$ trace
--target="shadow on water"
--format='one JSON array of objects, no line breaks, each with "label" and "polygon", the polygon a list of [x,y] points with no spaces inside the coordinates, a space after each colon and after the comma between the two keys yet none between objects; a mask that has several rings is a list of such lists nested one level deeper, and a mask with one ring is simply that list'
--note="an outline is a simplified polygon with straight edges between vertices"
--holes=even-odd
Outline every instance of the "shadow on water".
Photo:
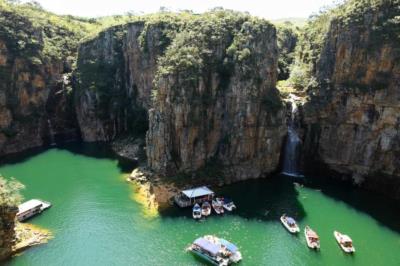
[{"label": "shadow on water", "polygon": [[69,142],[71,143],[61,144],[56,146],[36,148],[30,149],[21,153],[11,154],[0,158],[0,165],[7,164],[14,164],[23,162],[29,159],[34,156],[49,150],[54,149],[66,150],[72,153],[95,158],[102,159],[112,159],[118,161],[118,167],[122,173],[128,173],[137,166],[137,162],[121,157],[114,153],[111,148],[103,143],[95,143],[73,142]]},{"label": "shadow on water", "polygon": [[[282,214],[285,213],[300,221],[306,216],[305,210],[297,198],[298,194],[295,188],[295,185],[292,178],[280,176],[276,176],[266,179],[250,180],[244,181],[223,187],[215,189],[216,194],[232,198],[237,206],[237,210],[229,215],[236,215],[248,219],[255,219],[265,221],[277,221]],[[191,216],[191,208],[181,209],[175,206],[160,210],[160,216],[170,218],[182,216]]]},{"label": "shadow on water", "polygon": [[304,182],[305,186],[313,189],[317,189],[327,196],[331,198],[345,203],[357,210],[365,213],[371,216],[381,224],[397,232],[400,232],[400,208],[399,203],[382,195],[353,186],[351,183],[340,180],[323,177],[307,177]]}]

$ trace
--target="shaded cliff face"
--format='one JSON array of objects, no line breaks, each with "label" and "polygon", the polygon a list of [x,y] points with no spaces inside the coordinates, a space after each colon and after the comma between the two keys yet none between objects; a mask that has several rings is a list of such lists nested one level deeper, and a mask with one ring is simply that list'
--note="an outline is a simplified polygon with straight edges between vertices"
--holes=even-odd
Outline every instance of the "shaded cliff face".
[{"label": "shaded cliff face", "polygon": [[279,160],[281,147],[286,130],[283,106],[275,87],[277,75],[277,52],[275,28],[266,22],[246,17],[219,17],[211,14],[209,18],[201,23],[194,22],[178,34],[166,53],[161,59],[155,83],[156,88],[153,96],[153,107],[149,112],[149,130],[147,134],[147,154],[149,167],[158,172],[168,175],[179,173],[191,173],[199,170],[220,169],[229,180],[238,180],[258,177],[276,170]]},{"label": "shaded cliff face", "polygon": [[169,39],[164,32],[165,24],[146,26],[142,20],[131,24],[111,28],[99,34],[97,38],[81,45],[79,52],[77,73],[79,77],[79,84],[75,94],[77,116],[82,134],[82,138],[86,141],[111,141],[120,135],[144,135],[147,129],[147,110],[150,104],[150,96],[157,67],[157,59],[164,51]]},{"label": "shaded cliff face", "polygon": [[352,177],[355,182],[385,192],[391,197],[400,198],[400,45],[400,23],[396,17],[400,12],[399,1],[384,1],[375,8],[370,7],[360,13],[354,13],[344,19],[339,17],[332,20],[316,66],[314,75],[319,84],[318,88],[309,90],[310,100],[304,105],[304,120],[306,132],[304,150],[305,157],[308,164],[308,170],[316,162],[322,163],[336,172]]},{"label": "shaded cliff face", "polygon": [[70,114],[71,107],[62,103],[68,101],[68,95],[65,89],[63,74],[69,69],[68,65],[64,60],[54,58],[46,54],[45,40],[53,33],[46,32],[44,28],[34,26],[30,20],[15,13],[1,10],[0,17],[3,21],[0,25],[0,155],[16,152],[50,143],[53,135],[63,132],[68,129],[75,129],[74,118]]},{"label": "shaded cliff face", "polygon": [[4,206],[0,206],[0,262],[8,258],[11,254],[15,239],[15,218],[19,208]]}]

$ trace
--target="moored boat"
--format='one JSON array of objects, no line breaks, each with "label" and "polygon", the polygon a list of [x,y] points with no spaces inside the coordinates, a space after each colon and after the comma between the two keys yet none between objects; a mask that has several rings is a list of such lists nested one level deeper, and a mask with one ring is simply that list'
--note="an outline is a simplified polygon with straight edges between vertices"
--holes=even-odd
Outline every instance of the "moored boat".
[{"label": "moored boat", "polygon": [[280,219],[285,228],[291,233],[294,234],[300,232],[300,228],[298,226],[296,222],[292,217],[286,216],[286,214],[285,214],[281,216]]},{"label": "moored boat", "polygon": [[209,202],[204,202],[201,207],[201,212],[202,216],[205,216],[206,217],[210,215],[211,213],[211,206]]},{"label": "moored boat", "polygon": [[189,251],[203,259],[214,265],[222,266],[226,266],[230,264],[239,262],[242,258],[242,256],[238,249],[235,245],[224,239],[221,239],[215,236],[208,235],[197,239],[186,249]]},{"label": "moored boat", "polygon": [[337,231],[334,231],[334,235],[338,243],[343,251],[347,253],[354,253],[355,251],[352,240],[349,236],[341,233]]},{"label": "moored boat", "polygon": [[225,209],[230,212],[236,209],[236,206],[232,200],[227,198],[224,198],[223,201],[223,205],[224,209]]},{"label": "moored boat", "polygon": [[212,206],[214,210],[217,214],[222,214],[224,213],[223,202],[219,201],[221,200],[216,199],[214,200],[212,200]]},{"label": "moored boat", "polygon": [[21,222],[26,220],[38,214],[51,207],[51,203],[41,200],[37,199],[33,199],[19,205],[18,208],[19,210],[16,216],[19,222],[20,221]]},{"label": "moored boat", "polygon": [[316,232],[312,230],[309,226],[306,226],[304,231],[306,240],[307,242],[308,247],[312,249],[319,249],[320,247],[320,242],[319,237],[316,233]]},{"label": "moored boat", "polygon": [[194,219],[200,219],[202,215],[202,211],[199,205],[200,204],[195,204],[192,210],[192,215]]}]

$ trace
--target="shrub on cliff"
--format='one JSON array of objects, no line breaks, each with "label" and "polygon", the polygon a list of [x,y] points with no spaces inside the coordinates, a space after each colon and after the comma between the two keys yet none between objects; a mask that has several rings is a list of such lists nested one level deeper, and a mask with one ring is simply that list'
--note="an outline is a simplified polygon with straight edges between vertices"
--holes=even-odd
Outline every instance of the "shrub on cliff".
[{"label": "shrub on cliff", "polygon": [[0,177],[0,206],[3,207],[11,207],[16,206],[22,201],[22,197],[20,193],[20,190],[24,188],[24,185],[14,179],[12,179],[8,180],[1,176]]}]

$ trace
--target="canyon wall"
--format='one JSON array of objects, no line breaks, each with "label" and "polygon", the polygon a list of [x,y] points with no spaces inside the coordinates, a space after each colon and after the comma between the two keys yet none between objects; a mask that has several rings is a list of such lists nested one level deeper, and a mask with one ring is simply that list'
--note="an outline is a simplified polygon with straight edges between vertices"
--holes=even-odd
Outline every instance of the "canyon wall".
[{"label": "canyon wall", "polygon": [[222,17],[212,14],[204,21],[196,21],[178,34],[160,62],[159,73],[156,78],[153,105],[149,112],[149,130],[147,134],[147,154],[149,167],[157,172],[169,175],[180,173],[190,174],[199,171],[205,171],[207,175],[224,176],[230,181],[261,177],[277,170],[283,139],[286,133],[285,112],[275,85],[277,77],[277,57],[276,32],[274,27],[266,21],[239,15],[235,17]]},{"label": "canyon wall", "polygon": [[400,22],[398,18],[400,11],[399,1],[383,1],[376,6],[364,6],[364,10],[355,11],[344,17],[338,16],[331,20],[326,37],[323,43],[319,59],[316,63],[313,75],[319,85],[309,89],[309,100],[304,107],[304,116],[305,138],[303,151],[306,163],[306,170],[316,169],[315,165],[322,165],[320,171],[326,173],[328,169],[336,172],[345,176],[351,176],[354,182],[385,193],[391,197],[400,198],[400,34]]},{"label": "canyon wall", "polygon": [[15,239],[15,218],[19,208],[6,206],[1,205],[0,208],[0,262],[3,260],[8,258],[11,254]]},{"label": "canyon wall", "polygon": [[114,27],[100,33],[98,37],[82,44],[79,50],[77,74],[79,78],[79,84],[75,93],[77,118],[79,122],[83,140],[88,141],[111,141],[122,135],[144,135],[148,126],[147,113],[150,103],[150,96],[157,67],[157,59],[169,42],[163,31],[164,25],[145,25],[144,20],[126,25]]},{"label": "canyon wall", "polygon": [[0,25],[0,155],[22,151],[34,147],[39,147],[54,141],[54,137],[59,136],[63,137],[67,133],[73,137],[77,134],[69,96],[67,92],[68,76],[63,75],[71,69],[66,60],[53,58],[45,54],[46,47],[45,42],[48,37],[43,28],[34,26],[27,18],[5,10],[0,10],[0,17],[2,21]]}]

